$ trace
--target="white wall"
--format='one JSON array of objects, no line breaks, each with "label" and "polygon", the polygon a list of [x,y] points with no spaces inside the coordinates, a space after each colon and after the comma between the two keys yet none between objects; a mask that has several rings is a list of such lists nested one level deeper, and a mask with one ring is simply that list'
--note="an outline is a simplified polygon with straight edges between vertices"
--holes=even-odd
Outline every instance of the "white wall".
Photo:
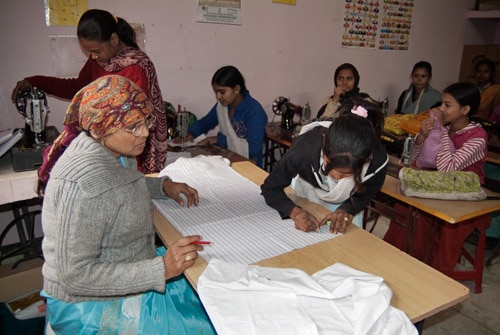
[{"label": "white wall", "polygon": [[[430,61],[434,69],[433,86],[440,90],[458,79],[463,45],[477,39],[481,33],[464,31],[470,25],[465,13],[474,7],[475,0],[415,0],[413,22],[409,51],[387,51],[340,48],[344,2],[335,0],[298,0],[296,6],[276,4],[269,0],[242,0],[243,22],[241,26],[200,23],[195,22],[197,0],[123,0],[119,1],[89,0],[89,8],[100,8],[108,10],[130,22],[137,22],[145,25],[147,39],[146,48],[156,67],[164,99],[176,105],[180,104],[200,116],[204,115],[215,102],[210,85],[211,76],[218,67],[232,63],[242,71],[252,95],[260,101],[272,118],[271,103],[277,96],[287,96],[296,104],[310,103],[314,114],[333,89],[333,70],[342,62],[352,62],[361,73],[360,88],[376,99],[389,96],[391,110],[395,107],[400,92],[408,86],[412,65],[421,59]],[[0,84],[0,129],[23,126],[23,120],[9,99],[16,82],[26,76],[38,74],[54,75],[48,35],[76,34],[76,27],[45,26],[44,1],[18,0],[0,2],[2,41],[2,56]],[[51,97],[48,101],[52,111],[49,124],[60,127],[68,102]]]}]

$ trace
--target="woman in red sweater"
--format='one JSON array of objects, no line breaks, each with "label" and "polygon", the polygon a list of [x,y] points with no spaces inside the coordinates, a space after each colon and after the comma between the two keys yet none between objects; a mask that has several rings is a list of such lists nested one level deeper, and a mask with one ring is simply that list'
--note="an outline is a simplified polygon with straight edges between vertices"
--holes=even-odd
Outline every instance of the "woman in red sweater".
[{"label": "woman in red sweater", "polygon": [[[89,54],[89,58],[76,78],[59,78],[47,76],[38,76],[28,77],[18,82],[12,93],[12,99],[14,103],[21,92],[32,87],[36,87],[46,93],[60,98],[71,99],[82,88],[96,79],[111,74],[123,76],[134,82],[145,91],[155,107],[153,114],[156,118],[156,122],[150,133],[145,150],[141,155],[137,157],[139,170],[145,173],[158,172],[164,167],[167,148],[167,125],[166,114],[163,107],[163,101],[157,78],[156,71],[152,62],[146,54],[137,45],[135,32],[128,22],[106,11],[97,9],[92,9],[85,12],[80,19],[77,28],[77,34],[80,45]],[[66,143],[71,142],[72,132],[67,125],[69,120],[64,120],[65,128],[62,136],[69,138],[62,142],[63,147],[57,150],[63,150]],[[39,173],[41,181],[46,182],[52,165],[44,163]]]}]

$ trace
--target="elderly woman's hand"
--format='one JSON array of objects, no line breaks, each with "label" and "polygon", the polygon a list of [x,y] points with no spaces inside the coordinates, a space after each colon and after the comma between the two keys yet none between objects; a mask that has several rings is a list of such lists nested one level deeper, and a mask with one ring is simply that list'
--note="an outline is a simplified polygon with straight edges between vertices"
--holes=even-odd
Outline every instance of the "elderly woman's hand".
[{"label": "elderly woman's hand", "polygon": [[192,205],[198,206],[199,198],[197,190],[184,183],[178,183],[171,180],[166,179],[163,183],[163,189],[166,194],[177,202],[179,205],[184,206],[184,200],[181,196],[182,193],[187,200],[187,205],[188,209]]},{"label": "elderly woman's hand", "polygon": [[198,252],[204,249],[202,245],[190,244],[202,238],[198,234],[197,235],[184,237],[173,243],[167,248],[167,252],[163,258],[165,267],[165,279],[173,278],[183,273],[188,268],[193,265],[198,256]]}]

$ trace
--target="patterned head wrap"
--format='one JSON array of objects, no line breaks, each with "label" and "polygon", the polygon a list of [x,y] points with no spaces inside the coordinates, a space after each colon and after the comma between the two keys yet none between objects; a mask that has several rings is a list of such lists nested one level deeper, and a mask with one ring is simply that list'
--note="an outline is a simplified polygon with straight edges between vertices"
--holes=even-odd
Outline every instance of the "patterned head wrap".
[{"label": "patterned head wrap", "polygon": [[83,130],[89,131],[95,138],[99,140],[128,124],[134,123],[143,119],[152,112],[153,106],[145,93],[137,85],[126,78],[121,76],[105,76],[93,82],[77,93],[68,109],[78,110],[79,124]]},{"label": "patterned head wrap", "polygon": [[45,148],[43,154],[43,163],[38,171],[39,179],[43,185],[47,182],[51,170],[57,160],[74,138],[83,130],[90,132],[92,136],[99,140],[128,124],[134,123],[143,119],[152,112],[154,107],[149,99],[139,86],[124,77],[116,75],[109,75],[97,79],[77,92],[67,110],[64,122],[64,130],[51,146]]}]

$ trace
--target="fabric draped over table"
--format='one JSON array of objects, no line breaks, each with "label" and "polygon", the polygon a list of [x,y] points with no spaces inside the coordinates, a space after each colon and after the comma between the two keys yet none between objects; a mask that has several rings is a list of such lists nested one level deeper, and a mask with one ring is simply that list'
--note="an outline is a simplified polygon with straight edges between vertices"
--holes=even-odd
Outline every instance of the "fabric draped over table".
[{"label": "fabric draped over table", "polygon": [[250,335],[283,334],[291,335],[338,334],[383,334],[388,335],[417,334],[416,328],[402,311],[390,305],[392,292],[381,277],[362,272],[340,263],[335,264],[315,273],[311,276],[298,269],[271,268],[258,266],[229,263],[214,258],[198,280],[198,293],[219,335],[228,334]]}]

